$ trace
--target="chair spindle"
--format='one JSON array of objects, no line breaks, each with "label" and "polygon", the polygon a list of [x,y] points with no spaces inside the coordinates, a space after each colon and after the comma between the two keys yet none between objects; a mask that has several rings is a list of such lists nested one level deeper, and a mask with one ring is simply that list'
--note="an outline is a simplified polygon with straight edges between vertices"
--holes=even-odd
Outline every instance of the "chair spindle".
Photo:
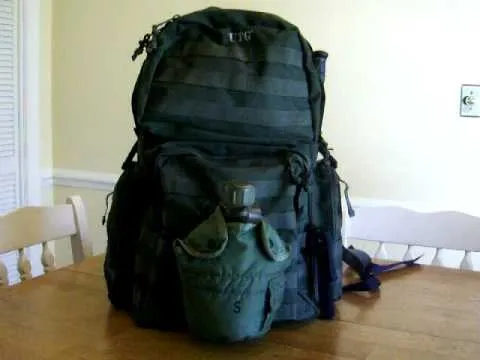
[{"label": "chair spindle", "polygon": [[414,259],[414,255],[412,250],[413,246],[412,245],[408,245],[406,252],[403,258],[404,261],[406,261]]},{"label": "chair spindle", "polygon": [[8,276],[8,271],[6,266],[2,260],[0,258],[0,287],[8,286],[9,285]]},{"label": "chair spindle", "polygon": [[386,248],[383,242],[380,242],[378,247],[375,253],[374,258],[381,259],[385,260],[388,259],[388,256]]},{"label": "chair spindle", "polygon": [[432,261],[432,265],[436,266],[440,266],[442,267],[444,266],[443,257],[444,249],[436,249],[434,257]]},{"label": "chair spindle", "polygon": [[42,247],[41,262],[45,273],[47,273],[54,270],[55,269],[54,258],[54,257],[51,251],[47,242],[42,242]]},{"label": "chair spindle", "polygon": [[474,270],[474,268],[472,256],[472,252],[470,251],[466,251],[464,256],[460,265],[460,269],[467,270]]},{"label": "chair spindle", "polygon": [[24,281],[32,279],[31,269],[31,265],[30,261],[27,257],[23,248],[19,250],[19,256],[17,265],[17,269],[20,275],[21,282],[22,281]]}]

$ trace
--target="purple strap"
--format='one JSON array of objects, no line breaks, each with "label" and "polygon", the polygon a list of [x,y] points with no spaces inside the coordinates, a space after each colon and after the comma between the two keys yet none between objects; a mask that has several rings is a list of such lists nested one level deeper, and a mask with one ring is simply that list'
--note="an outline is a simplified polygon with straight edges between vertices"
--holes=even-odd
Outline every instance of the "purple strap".
[{"label": "purple strap", "polygon": [[416,258],[410,260],[406,260],[390,264],[382,265],[373,263],[372,261],[371,266],[371,272],[376,275],[380,274],[381,273],[389,271],[394,270],[403,266],[403,267],[407,267],[411,266],[416,265],[416,262],[424,255],[421,255]]},{"label": "purple strap", "polygon": [[379,288],[381,283],[380,282],[376,277],[372,275],[373,276],[369,276],[357,283],[348,284],[343,287],[343,291],[345,292],[354,291],[375,291]]},{"label": "purple strap", "polygon": [[376,276],[384,272],[395,270],[404,267],[409,267],[417,264],[415,263],[423,256],[418,256],[417,258],[383,265],[373,263],[369,255],[365,252],[354,248],[351,246],[348,248],[343,247],[343,261],[348,265],[359,275],[361,280],[356,283],[346,285],[342,288],[344,292],[353,291],[374,291],[378,290],[381,284],[380,280]]}]

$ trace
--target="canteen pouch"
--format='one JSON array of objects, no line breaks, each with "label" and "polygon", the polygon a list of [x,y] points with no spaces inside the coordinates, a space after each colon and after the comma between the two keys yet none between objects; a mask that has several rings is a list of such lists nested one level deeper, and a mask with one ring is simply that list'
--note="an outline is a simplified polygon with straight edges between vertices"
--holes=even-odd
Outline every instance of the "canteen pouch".
[{"label": "canteen pouch", "polygon": [[265,220],[256,224],[231,222],[227,223],[219,206],[209,217],[183,239],[175,240],[174,246],[182,288],[185,314],[190,331],[196,337],[216,342],[236,342],[262,337],[270,330],[276,312],[282,303],[286,282],[285,270],[290,264],[290,256],[288,248],[275,230]]}]

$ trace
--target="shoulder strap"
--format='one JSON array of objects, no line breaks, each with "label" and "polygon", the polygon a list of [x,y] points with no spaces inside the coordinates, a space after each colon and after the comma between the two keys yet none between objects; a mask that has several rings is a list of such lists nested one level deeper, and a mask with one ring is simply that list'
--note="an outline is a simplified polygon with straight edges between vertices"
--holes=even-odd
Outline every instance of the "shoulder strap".
[{"label": "shoulder strap", "polygon": [[343,292],[356,291],[375,291],[379,289],[381,283],[377,276],[382,273],[400,268],[409,267],[415,265],[416,263],[422,256],[420,256],[414,259],[402,261],[384,265],[374,263],[369,255],[363,251],[350,246],[349,248],[343,247],[343,261],[359,275],[360,281],[356,283],[349,284],[343,287]]}]

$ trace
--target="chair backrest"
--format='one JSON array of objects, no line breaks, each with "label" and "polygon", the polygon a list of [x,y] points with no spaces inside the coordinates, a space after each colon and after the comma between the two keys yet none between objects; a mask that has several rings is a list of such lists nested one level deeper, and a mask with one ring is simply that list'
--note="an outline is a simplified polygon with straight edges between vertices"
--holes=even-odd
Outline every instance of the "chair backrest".
[{"label": "chair backrest", "polygon": [[[71,196],[67,198],[66,203],[53,206],[31,206],[23,207],[0,217],[0,254],[18,250],[18,260],[17,267],[21,281],[32,278],[31,269],[31,264],[25,253],[25,249],[31,246],[41,244],[42,246],[41,262],[45,273],[55,269],[54,257],[48,246],[49,241],[70,237],[73,259],[73,263],[78,263],[91,254],[91,246],[87,236],[88,227],[85,209],[82,199],[78,196]],[[8,284],[7,268],[0,258],[0,286]]]},{"label": "chair backrest", "polygon": [[433,248],[435,252],[431,264],[435,265],[444,266],[444,255],[446,250],[457,250],[464,252],[458,268],[473,270],[472,252],[480,252],[480,218],[464,213],[453,211],[421,212],[399,207],[389,206],[364,206],[356,209],[356,215],[352,218],[346,220],[345,238],[348,243],[357,240],[374,241],[378,244],[373,256],[382,259],[389,259],[386,249],[385,244],[397,244],[406,245],[403,259],[413,259],[413,247]]}]

